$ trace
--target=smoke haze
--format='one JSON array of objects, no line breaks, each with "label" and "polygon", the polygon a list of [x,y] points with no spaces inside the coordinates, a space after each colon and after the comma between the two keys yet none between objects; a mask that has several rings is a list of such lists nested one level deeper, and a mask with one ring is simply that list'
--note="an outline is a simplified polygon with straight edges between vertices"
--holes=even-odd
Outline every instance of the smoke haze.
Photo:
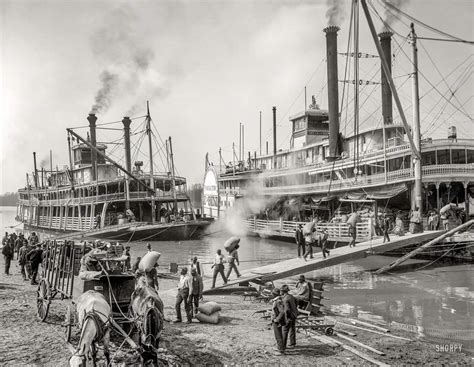
[{"label": "smoke haze", "polygon": [[145,32],[141,27],[137,17],[129,6],[124,5],[113,10],[104,20],[101,27],[91,35],[90,42],[92,52],[103,66],[103,70],[99,76],[100,86],[96,94],[94,103],[91,109],[92,113],[105,113],[117,97],[123,96],[130,106],[125,115],[133,115],[139,106],[144,106],[144,100],[156,97],[165,97],[168,92],[165,77],[152,67],[155,60],[155,52],[143,41],[147,38]]},{"label": "smoke haze", "polygon": [[[384,21],[385,25],[385,28],[388,29],[397,21],[397,19],[395,11],[386,6],[385,9],[384,13],[385,17]],[[382,2],[390,4],[399,9],[403,7],[407,4],[408,4],[409,0],[385,0]]]},{"label": "smoke haze", "polygon": [[328,8],[326,12],[326,17],[328,21],[328,25],[339,25],[343,22],[344,18],[344,1],[342,0],[327,0],[327,4]]}]

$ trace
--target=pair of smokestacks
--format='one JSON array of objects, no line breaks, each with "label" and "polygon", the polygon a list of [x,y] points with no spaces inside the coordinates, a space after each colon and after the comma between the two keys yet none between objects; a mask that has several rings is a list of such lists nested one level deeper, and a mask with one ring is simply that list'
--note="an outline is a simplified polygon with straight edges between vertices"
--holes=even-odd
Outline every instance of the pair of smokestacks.
[{"label": "pair of smokestacks", "polygon": [[[130,139],[130,131],[131,119],[128,117],[123,117],[122,121],[124,128],[124,139],[125,153],[126,169],[131,173],[131,162]],[[90,140],[91,144],[95,147],[97,146],[96,137],[96,123],[97,119],[96,115],[91,113],[87,118],[89,122],[90,132]],[[91,164],[92,168],[91,177],[94,182],[97,178],[97,152],[91,149]]]},{"label": "pair of smokestacks", "polygon": [[[339,138],[339,121],[338,88],[337,41],[337,32],[341,29],[336,26],[328,26],[323,30],[326,34],[327,60],[328,96],[329,137],[329,150],[328,159],[333,160],[340,155],[338,142]],[[381,72],[382,96],[382,112],[384,124],[390,124],[393,122],[392,111],[392,95],[387,78],[382,68]],[[383,52],[383,56],[387,62],[391,73],[391,39],[392,33],[388,31],[379,34],[381,44]],[[358,58],[358,55],[353,56]]]}]

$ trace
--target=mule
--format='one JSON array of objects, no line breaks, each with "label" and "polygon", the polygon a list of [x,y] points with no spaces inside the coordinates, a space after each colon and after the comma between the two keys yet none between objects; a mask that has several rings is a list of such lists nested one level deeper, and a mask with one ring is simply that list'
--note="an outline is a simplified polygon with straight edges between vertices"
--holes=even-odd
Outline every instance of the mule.
[{"label": "mule", "polygon": [[110,334],[109,321],[112,316],[112,311],[110,306],[102,294],[92,290],[88,290],[76,299],[76,311],[78,318],[79,326],[81,329],[81,334],[78,346],[69,361],[71,367],[85,366],[86,363],[95,366],[97,350],[97,344],[101,342],[104,348],[104,353],[108,366],[110,363],[110,353],[109,349],[110,339]]},{"label": "mule", "polygon": [[144,365],[152,364],[156,366],[157,360],[159,343],[163,326],[163,303],[157,292],[154,288],[147,286],[138,286],[134,291],[131,297],[130,311],[131,317],[137,319],[136,324],[139,337],[139,344],[142,350],[141,354]]}]

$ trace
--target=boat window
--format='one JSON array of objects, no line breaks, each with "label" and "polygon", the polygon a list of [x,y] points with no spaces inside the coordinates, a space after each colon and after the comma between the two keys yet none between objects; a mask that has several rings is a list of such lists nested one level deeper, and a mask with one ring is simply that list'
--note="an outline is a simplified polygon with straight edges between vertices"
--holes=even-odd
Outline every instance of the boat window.
[{"label": "boat window", "polygon": [[468,148],[467,153],[467,163],[474,163],[474,150],[469,150]]},{"label": "boat window", "polygon": [[436,163],[436,152],[434,151],[430,151],[432,152],[426,152],[422,153],[422,164],[423,166],[430,165],[435,165]]},{"label": "boat window", "polygon": [[454,149],[451,151],[452,157],[452,163],[455,164],[465,164],[466,162],[466,157],[465,150],[463,149]]},{"label": "boat window", "polygon": [[450,164],[450,153],[449,149],[440,149],[442,150],[437,150],[437,163],[438,165],[443,164]]}]

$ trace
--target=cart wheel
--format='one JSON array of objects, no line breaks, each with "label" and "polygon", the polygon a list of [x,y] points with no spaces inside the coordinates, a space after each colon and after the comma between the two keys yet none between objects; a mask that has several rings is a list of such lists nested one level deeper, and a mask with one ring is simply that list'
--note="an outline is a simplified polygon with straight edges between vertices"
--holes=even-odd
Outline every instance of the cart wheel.
[{"label": "cart wheel", "polygon": [[65,336],[66,342],[70,342],[72,330],[73,322],[73,312],[71,306],[72,305],[68,305],[66,310],[65,319]]},{"label": "cart wheel", "polygon": [[40,321],[45,321],[48,314],[49,309],[49,305],[51,301],[51,292],[49,284],[46,279],[42,279],[38,285],[37,296],[37,316]]},{"label": "cart wheel", "polygon": [[328,327],[325,329],[325,333],[328,337],[329,336],[333,335],[334,331],[332,327]]}]

